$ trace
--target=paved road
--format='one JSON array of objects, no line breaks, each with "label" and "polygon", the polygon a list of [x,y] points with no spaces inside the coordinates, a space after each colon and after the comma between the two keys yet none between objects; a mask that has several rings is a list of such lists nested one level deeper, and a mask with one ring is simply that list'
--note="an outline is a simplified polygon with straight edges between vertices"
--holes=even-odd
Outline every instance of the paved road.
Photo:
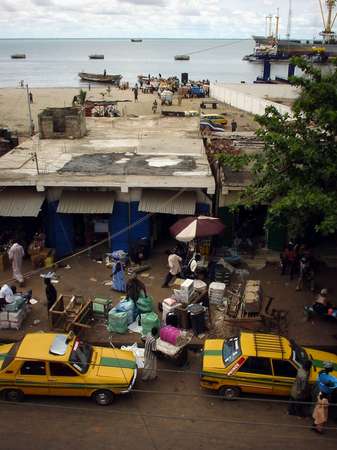
[{"label": "paved road", "polygon": [[[29,398],[21,404],[0,403],[0,418],[2,425],[0,450],[59,450],[63,449],[80,450],[142,449],[146,450],[193,449],[261,449],[265,447],[269,450],[284,449],[294,450],[313,449],[323,445],[326,450],[337,449],[337,431],[336,424],[332,423],[324,436],[317,435],[310,430],[311,419],[298,419],[286,415],[286,405],[276,399],[265,399],[255,400],[248,398],[231,402],[224,402],[214,396],[205,396],[206,392],[199,389],[197,376],[193,373],[175,373],[163,371],[159,373],[159,379],[150,384],[138,383],[136,387],[137,391],[117,399],[114,404],[108,407],[98,407],[88,399],[58,398]],[[198,369],[197,357],[192,359],[191,372]],[[161,368],[170,367],[162,363]]]}]

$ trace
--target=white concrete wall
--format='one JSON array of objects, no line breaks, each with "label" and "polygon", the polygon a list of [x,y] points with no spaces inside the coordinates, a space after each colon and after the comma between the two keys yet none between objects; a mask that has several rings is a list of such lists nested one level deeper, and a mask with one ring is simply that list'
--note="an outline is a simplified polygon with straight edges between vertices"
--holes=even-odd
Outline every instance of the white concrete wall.
[{"label": "white concrete wall", "polygon": [[[210,96],[220,101],[247,112],[254,114],[263,115],[267,106],[273,106],[282,114],[288,113],[291,116],[291,110],[288,106],[267,100],[265,98],[258,96],[254,85],[246,85],[244,89],[239,89],[237,85],[230,85],[222,83],[211,83],[210,88]],[[280,98],[278,93],[277,96],[275,90],[275,95],[270,94],[269,97]],[[248,90],[250,86],[252,90]]]},{"label": "white concrete wall", "polygon": [[252,95],[256,97],[263,98],[267,97],[271,98],[284,99],[296,99],[299,93],[299,89],[289,84],[269,84],[265,83],[261,84],[249,83],[226,83],[220,82],[216,84],[225,86],[230,89]]}]

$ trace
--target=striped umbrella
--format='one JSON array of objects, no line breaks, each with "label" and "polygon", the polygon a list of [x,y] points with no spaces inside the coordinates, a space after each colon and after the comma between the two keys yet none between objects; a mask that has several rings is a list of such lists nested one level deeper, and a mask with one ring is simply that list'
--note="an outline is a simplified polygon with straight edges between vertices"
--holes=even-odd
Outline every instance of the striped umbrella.
[{"label": "striped umbrella", "polygon": [[187,217],[179,220],[174,224],[170,228],[170,233],[176,240],[184,242],[188,242],[196,238],[208,237],[221,234],[220,233],[224,230],[224,226],[220,219],[212,217],[204,216],[197,217]]}]

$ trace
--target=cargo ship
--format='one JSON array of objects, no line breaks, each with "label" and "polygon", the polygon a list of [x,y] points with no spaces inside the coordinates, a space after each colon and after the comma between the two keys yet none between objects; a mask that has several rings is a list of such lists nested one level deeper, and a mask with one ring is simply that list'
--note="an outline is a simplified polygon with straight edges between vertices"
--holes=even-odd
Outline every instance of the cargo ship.
[{"label": "cargo ship", "polygon": [[266,36],[252,36],[255,42],[254,53],[250,55],[246,55],[243,59],[249,61],[254,61],[264,59],[285,60],[295,56],[306,56],[314,58],[319,56],[326,60],[337,56],[337,37],[333,29],[337,15],[334,11],[336,4],[336,0],[319,0],[319,2],[324,29],[319,33],[322,39],[304,40],[290,38],[291,24],[291,17],[292,13],[290,0],[289,3],[289,10],[287,32],[287,39],[280,39],[278,31],[279,25],[279,17],[278,12],[275,18],[275,31],[272,33],[272,15],[266,16]]}]

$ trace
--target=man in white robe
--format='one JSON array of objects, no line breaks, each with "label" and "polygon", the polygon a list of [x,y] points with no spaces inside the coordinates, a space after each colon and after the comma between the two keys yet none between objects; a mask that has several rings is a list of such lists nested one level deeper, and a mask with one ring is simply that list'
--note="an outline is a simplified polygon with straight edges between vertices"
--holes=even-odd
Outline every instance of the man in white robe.
[{"label": "man in white robe", "polygon": [[9,259],[11,262],[12,266],[13,278],[19,282],[21,287],[22,286],[24,282],[24,278],[22,272],[22,261],[25,253],[23,248],[20,244],[16,243],[14,243],[10,248],[8,252]]}]

